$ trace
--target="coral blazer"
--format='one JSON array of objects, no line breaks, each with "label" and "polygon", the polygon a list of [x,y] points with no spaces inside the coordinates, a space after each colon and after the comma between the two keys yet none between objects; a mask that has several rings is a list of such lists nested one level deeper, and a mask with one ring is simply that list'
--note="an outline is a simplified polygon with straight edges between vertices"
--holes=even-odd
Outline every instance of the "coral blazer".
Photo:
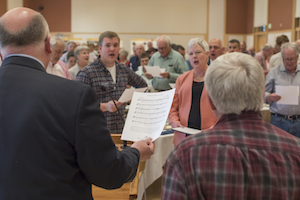
[{"label": "coral blazer", "polygon": [[[193,70],[188,71],[178,77],[176,83],[176,89],[174,97],[173,102],[169,115],[169,122],[174,129],[176,122],[179,122],[185,127],[189,126],[188,125],[189,114],[191,108],[192,94],[193,76],[194,68]],[[217,121],[217,119],[214,113],[211,108],[209,101],[208,94],[205,86],[204,86],[201,97],[200,101],[201,123],[201,130],[209,129],[214,126]],[[184,139],[186,135],[184,133],[176,132],[175,130],[173,142],[176,146],[180,141]]]}]

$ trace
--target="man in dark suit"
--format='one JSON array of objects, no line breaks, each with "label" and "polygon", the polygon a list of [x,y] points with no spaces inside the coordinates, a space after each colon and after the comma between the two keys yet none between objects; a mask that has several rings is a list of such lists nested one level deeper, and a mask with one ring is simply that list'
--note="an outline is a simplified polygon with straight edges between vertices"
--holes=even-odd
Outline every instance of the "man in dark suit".
[{"label": "man in dark suit", "polygon": [[154,145],[150,139],[137,142],[130,149],[126,149],[120,152],[116,149],[106,126],[106,121],[97,101],[95,93],[90,86],[77,82],[68,80],[46,73],[44,66],[48,65],[51,52],[49,30],[47,23],[41,14],[27,8],[16,8],[4,14],[0,19],[0,40],[1,56],[4,60],[0,70],[0,200],[29,199],[70,199],[74,200],[92,199],[91,190],[91,184],[110,189],[118,188],[124,183],[133,179],[135,175],[139,161],[148,159],[153,153]]}]

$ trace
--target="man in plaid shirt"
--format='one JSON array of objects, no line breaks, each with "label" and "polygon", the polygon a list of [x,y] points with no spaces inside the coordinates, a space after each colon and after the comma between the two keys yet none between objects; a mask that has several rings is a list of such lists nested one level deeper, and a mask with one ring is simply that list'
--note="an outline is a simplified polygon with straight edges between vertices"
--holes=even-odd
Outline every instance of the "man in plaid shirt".
[{"label": "man in plaid shirt", "polygon": [[93,88],[97,95],[98,100],[100,104],[100,108],[104,113],[107,120],[107,127],[111,133],[121,133],[124,125],[123,121],[118,113],[115,105],[110,96],[111,95],[119,109],[121,115],[124,117],[125,105],[117,101],[125,90],[127,85],[130,85],[136,87],[147,87],[147,83],[145,82],[143,78],[137,75],[131,70],[123,64],[116,62],[120,48],[120,40],[118,36],[115,32],[107,31],[100,35],[99,40],[99,49],[100,55],[97,60],[90,64],[80,71],[77,75],[76,80],[90,85]]},{"label": "man in plaid shirt", "polygon": [[238,53],[232,53],[218,57],[211,65],[206,73],[205,82],[211,101],[211,105],[219,119],[215,127],[193,136],[188,137],[180,143],[170,155],[165,165],[162,190],[162,199],[233,200],[270,200],[291,200],[300,199],[300,139],[270,124],[263,121],[260,115],[260,109],[263,103],[264,87],[264,78],[263,71],[258,62],[249,55]]}]

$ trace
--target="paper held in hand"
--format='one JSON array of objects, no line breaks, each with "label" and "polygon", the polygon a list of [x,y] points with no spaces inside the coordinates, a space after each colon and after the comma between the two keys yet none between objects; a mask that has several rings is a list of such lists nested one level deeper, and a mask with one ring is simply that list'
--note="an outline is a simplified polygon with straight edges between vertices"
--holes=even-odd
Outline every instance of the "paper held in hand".
[{"label": "paper held in hand", "polygon": [[160,74],[160,73],[165,72],[165,68],[161,68],[158,66],[145,66],[147,72],[153,76],[154,77],[161,77]]},{"label": "paper held in hand", "polygon": [[281,99],[275,103],[277,103],[277,104],[294,105],[299,105],[298,99],[299,93],[299,86],[285,86],[275,85],[276,94],[282,97],[281,98]]},{"label": "paper held in hand", "polygon": [[196,134],[201,133],[201,130],[191,128],[187,127],[175,127],[177,128],[172,128],[172,130],[173,130],[187,134]]},{"label": "paper held in hand", "polygon": [[124,127],[122,134],[121,140],[133,141],[137,141],[145,139],[151,137],[153,141],[157,139],[161,134],[165,125],[173,100],[175,89],[157,93],[142,93],[134,92],[130,107]]},{"label": "paper held in hand", "polygon": [[139,88],[135,89],[131,88],[125,89],[125,90],[122,94],[118,101],[119,102],[123,102],[121,103],[127,102],[131,100],[134,92],[143,92],[148,88],[146,87],[142,88]]}]

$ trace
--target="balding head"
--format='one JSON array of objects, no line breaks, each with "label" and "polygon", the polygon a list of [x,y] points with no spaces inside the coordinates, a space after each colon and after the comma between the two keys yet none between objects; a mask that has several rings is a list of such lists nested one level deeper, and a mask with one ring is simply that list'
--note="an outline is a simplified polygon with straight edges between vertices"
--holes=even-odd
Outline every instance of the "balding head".
[{"label": "balding head", "polygon": [[30,9],[26,8],[16,8],[9,11],[2,16],[0,20],[0,41],[1,49],[8,45],[13,46],[21,47],[33,44],[37,44],[45,40],[48,35],[48,26],[43,16],[40,14]]},{"label": "balding head", "polygon": [[30,55],[39,59],[44,63],[46,63],[45,59],[49,56],[51,52],[50,47],[49,36],[48,38],[49,30],[48,25],[44,17],[39,13],[33,10],[28,8],[20,7],[11,10],[5,13],[0,19],[0,43],[1,53],[4,58],[8,55],[17,53]]},{"label": "balding head", "polygon": [[224,48],[222,44],[222,41],[219,39],[215,38],[209,41],[209,52],[210,58],[211,60],[215,60],[218,57],[223,54],[224,50]]}]

